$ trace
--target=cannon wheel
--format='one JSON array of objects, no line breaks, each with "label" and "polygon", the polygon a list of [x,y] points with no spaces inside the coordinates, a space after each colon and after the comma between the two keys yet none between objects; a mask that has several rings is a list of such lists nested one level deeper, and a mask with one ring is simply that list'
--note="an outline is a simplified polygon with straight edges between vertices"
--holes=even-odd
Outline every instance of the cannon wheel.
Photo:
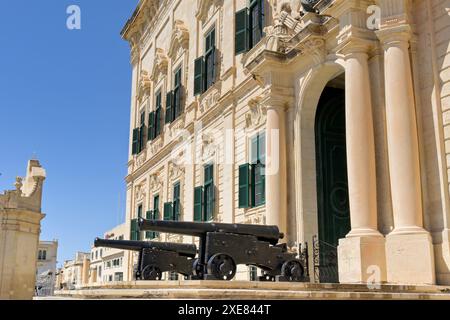
[{"label": "cannon wheel", "polygon": [[204,276],[204,269],[202,264],[200,264],[199,259],[195,259],[193,263],[193,272],[197,279],[202,280],[203,280]]},{"label": "cannon wheel", "polygon": [[210,258],[208,262],[207,267],[208,274],[212,275],[218,280],[232,280],[236,273],[236,265],[232,257],[226,254],[218,254],[214,255]]},{"label": "cannon wheel", "polygon": [[160,269],[155,266],[151,265],[145,267],[142,273],[142,276],[143,280],[149,281],[150,280],[161,280],[162,278],[162,273]]},{"label": "cannon wheel", "polygon": [[303,278],[304,274],[304,270],[303,266],[301,262],[297,260],[291,260],[284,263],[281,270],[282,274],[286,279],[287,281],[296,282],[300,282]]}]

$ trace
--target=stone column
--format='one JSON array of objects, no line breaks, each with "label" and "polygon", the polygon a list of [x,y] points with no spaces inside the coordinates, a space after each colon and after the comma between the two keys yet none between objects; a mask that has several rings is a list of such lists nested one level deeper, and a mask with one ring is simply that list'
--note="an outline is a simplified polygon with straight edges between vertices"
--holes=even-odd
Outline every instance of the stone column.
[{"label": "stone column", "polygon": [[266,128],[266,225],[277,225],[282,233],[287,233],[287,210],[286,153],[285,122],[285,101],[270,99],[266,104],[267,113]]},{"label": "stone column", "polygon": [[345,239],[340,239],[338,250],[339,272],[339,279],[341,283],[359,283],[371,281],[379,282],[386,281],[385,239],[377,229],[377,206],[375,152],[372,105],[368,61],[368,48],[365,44],[349,43],[343,51],[345,56],[346,86],[346,132],[348,179],[351,223],[351,230]]},{"label": "stone column", "polygon": [[393,211],[395,228],[386,238],[388,281],[394,283],[417,284],[435,284],[433,247],[430,234],[423,227],[423,215],[417,123],[411,66],[409,51],[410,27],[405,25],[379,31],[378,35],[384,48],[385,60],[386,106],[386,115],[389,161]]}]

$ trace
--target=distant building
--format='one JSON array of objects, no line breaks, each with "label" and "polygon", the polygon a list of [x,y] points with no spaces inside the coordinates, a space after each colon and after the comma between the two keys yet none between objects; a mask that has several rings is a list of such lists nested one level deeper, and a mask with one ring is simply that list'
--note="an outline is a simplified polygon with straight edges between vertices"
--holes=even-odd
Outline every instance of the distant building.
[{"label": "distant building", "polygon": [[[90,268],[90,284],[95,284],[113,282],[130,281],[129,280],[127,269],[129,257],[132,253],[127,251],[108,248],[100,248],[92,247],[90,259],[91,259]],[[113,240],[124,240],[127,232],[127,228],[126,224],[122,224],[105,233],[103,238]]]},{"label": "distant building", "polygon": [[60,282],[60,289],[74,289],[78,288],[82,286],[84,277],[83,272],[83,267],[90,258],[90,253],[81,252],[77,252],[74,260],[69,260],[64,262],[64,266],[59,272],[61,279],[57,282]]},{"label": "distant building", "polygon": [[56,276],[57,254],[58,244],[58,240],[52,241],[40,241],[37,253],[37,261],[36,284],[36,295],[41,296],[49,296],[53,295],[54,291]]}]

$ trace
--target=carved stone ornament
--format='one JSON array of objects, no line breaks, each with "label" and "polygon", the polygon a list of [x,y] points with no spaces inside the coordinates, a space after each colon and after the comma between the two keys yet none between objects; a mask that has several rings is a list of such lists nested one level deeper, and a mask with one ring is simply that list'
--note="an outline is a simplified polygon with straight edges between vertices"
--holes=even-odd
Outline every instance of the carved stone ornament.
[{"label": "carved stone ornament", "polygon": [[152,155],[154,155],[158,153],[162,148],[164,146],[164,142],[162,134],[161,136],[154,140],[152,142],[150,145],[150,151]]},{"label": "carved stone ornament", "polygon": [[135,197],[136,201],[140,201],[144,200],[147,192],[146,187],[146,183],[145,181],[135,187]]},{"label": "carved stone ornament", "polygon": [[200,103],[199,110],[201,114],[205,113],[208,110],[215,105],[216,105],[220,98],[220,91],[217,89],[215,88],[205,96]]},{"label": "carved stone ornament", "polygon": [[184,22],[180,20],[176,20],[174,23],[173,33],[172,34],[169,52],[168,51],[168,56],[173,59],[174,59],[180,55],[179,52],[181,50],[187,50],[189,45],[189,33],[188,29],[184,23]]},{"label": "carved stone ornament", "polygon": [[150,95],[151,83],[150,75],[149,75],[148,71],[144,70],[142,70],[140,75],[138,91],[138,98],[141,99],[146,96]]},{"label": "carved stone ornament", "polygon": [[245,216],[245,220],[244,223],[247,224],[259,225],[263,225],[267,222],[264,221],[266,220],[264,215],[260,213],[253,213]]},{"label": "carved stone ornament", "polygon": [[196,17],[203,22],[205,22],[208,18],[212,16],[216,9],[223,4],[223,0],[200,0],[198,4],[198,7]]},{"label": "carved stone ornament", "polygon": [[260,102],[262,98],[261,97],[257,97],[255,98],[250,100],[249,103],[250,112],[246,114],[246,124],[247,128],[256,128],[265,123],[266,121],[267,116],[267,112],[266,107],[262,104]]},{"label": "carved stone ornament", "polygon": [[147,152],[143,151],[145,152],[143,152],[139,155],[138,156],[136,159],[136,166],[139,167],[140,167],[146,162],[147,158]]},{"label": "carved stone ornament", "polygon": [[161,176],[161,172],[157,172],[157,173],[151,175],[150,178],[150,190],[153,192],[155,192],[163,188],[163,181]]},{"label": "carved stone ornament", "polygon": [[202,136],[202,157],[204,161],[206,161],[215,155],[218,147],[214,142],[214,138],[212,133],[203,133]]},{"label": "carved stone ornament", "polygon": [[172,161],[169,165],[169,176],[172,181],[174,181],[180,179],[183,175],[185,171],[185,168],[181,165],[179,165],[173,162]]},{"label": "carved stone ornament", "polygon": [[157,82],[161,75],[167,75],[169,60],[163,49],[157,48],[151,77],[151,80]]}]

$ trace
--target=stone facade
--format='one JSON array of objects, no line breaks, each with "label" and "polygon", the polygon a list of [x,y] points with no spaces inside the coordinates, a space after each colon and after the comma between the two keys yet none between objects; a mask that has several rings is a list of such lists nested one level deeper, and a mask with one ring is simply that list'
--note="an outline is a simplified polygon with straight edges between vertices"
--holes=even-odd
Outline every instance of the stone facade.
[{"label": "stone facade", "polygon": [[37,160],[29,160],[26,178],[17,177],[15,185],[16,189],[0,194],[0,299],[12,299],[27,300],[32,299],[35,293],[35,288],[37,265],[37,256],[41,221],[45,216],[41,211],[41,204],[43,187],[43,183],[46,177],[46,173]]},{"label": "stone facade", "polygon": [[[328,257],[313,250],[313,237],[318,236],[318,247],[323,254],[328,245],[337,260],[338,280],[342,283],[384,282],[402,284],[450,284],[450,234],[449,189],[450,157],[449,86],[450,3],[445,0],[383,0],[369,1],[331,0],[301,1],[142,0],[121,33],[131,46],[132,82],[130,144],[127,181],[127,237],[146,238],[144,234],[136,235],[134,219],[156,209],[157,218],[163,218],[165,211],[173,213],[173,217],[188,221],[196,219],[196,189],[202,185],[205,193],[213,180],[213,199],[203,196],[212,207],[204,206],[206,220],[235,223],[275,224],[286,234],[286,242],[293,249],[309,243],[310,273],[323,272],[317,279],[326,281],[321,265]],[[262,190],[255,188],[262,178],[251,173],[256,183],[250,188],[253,206],[245,201],[242,191],[242,165],[249,164],[256,169],[262,154],[265,171]],[[251,33],[244,27],[242,36],[239,15],[249,5]],[[193,242],[193,238],[165,235],[149,235],[161,240]],[[246,268],[241,268],[237,278],[247,279],[252,276]],[[259,39],[256,18],[263,22]],[[342,112],[325,107],[343,105]],[[161,109],[170,116],[158,116]],[[342,130],[327,136],[331,129]],[[257,4],[260,16],[254,15]],[[128,277],[132,271],[130,259]]]},{"label": "stone facade", "polygon": [[[130,281],[127,270],[128,262],[133,253],[127,251],[109,248],[100,248],[92,247],[90,259],[89,284],[105,284],[112,282]],[[126,223],[112,229],[104,234],[104,239],[115,240],[121,240],[125,239],[125,234],[129,234]]]},{"label": "stone facade", "polygon": [[39,244],[37,254],[37,273],[36,288],[38,296],[52,296],[54,292],[55,285],[56,285],[57,262],[57,258],[58,240],[52,241],[40,241]]},{"label": "stone facade", "polygon": [[90,253],[82,252],[77,252],[74,259],[65,261],[62,268],[59,270],[58,274],[59,279],[57,279],[56,284],[58,289],[68,290],[76,289],[81,287],[89,283],[89,279]]}]

